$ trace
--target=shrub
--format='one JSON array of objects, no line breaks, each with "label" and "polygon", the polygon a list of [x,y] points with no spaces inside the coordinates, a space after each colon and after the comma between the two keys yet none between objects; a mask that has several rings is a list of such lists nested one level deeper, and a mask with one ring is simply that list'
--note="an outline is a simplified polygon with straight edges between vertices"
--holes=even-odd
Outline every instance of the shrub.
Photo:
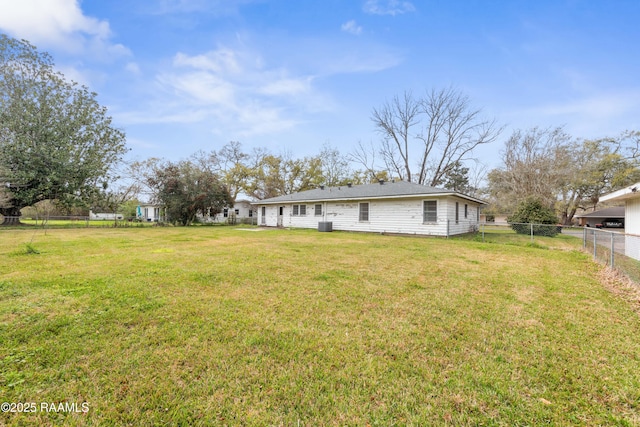
[{"label": "shrub", "polygon": [[541,201],[536,199],[529,199],[520,203],[514,214],[507,218],[507,221],[511,226],[513,230],[520,234],[530,234],[533,227],[533,235],[555,236],[560,231],[557,225],[558,220],[553,210],[543,205]]}]

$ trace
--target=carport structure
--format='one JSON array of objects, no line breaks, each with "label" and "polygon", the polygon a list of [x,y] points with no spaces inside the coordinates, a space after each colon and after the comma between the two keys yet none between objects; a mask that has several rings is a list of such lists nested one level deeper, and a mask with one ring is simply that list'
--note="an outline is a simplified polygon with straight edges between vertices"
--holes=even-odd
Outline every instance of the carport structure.
[{"label": "carport structure", "polygon": [[580,215],[576,215],[579,221],[579,226],[596,227],[608,220],[615,220],[624,224],[625,218],[625,207],[623,206],[606,208]]}]

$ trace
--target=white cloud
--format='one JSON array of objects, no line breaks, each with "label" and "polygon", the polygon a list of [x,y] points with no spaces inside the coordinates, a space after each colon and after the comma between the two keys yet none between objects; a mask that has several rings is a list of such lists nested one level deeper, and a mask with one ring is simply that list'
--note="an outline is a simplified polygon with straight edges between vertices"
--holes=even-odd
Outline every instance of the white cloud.
[{"label": "white cloud", "polygon": [[406,13],[413,12],[415,11],[415,7],[410,1],[390,0],[367,0],[362,8],[366,13],[378,15],[389,15],[393,16]]},{"label": "white cloud", "polygon": [[296,95],[311,91],[311,87],[310,84],[313,78],[308,77],[304,78],[284,78],[267,82],[257,90],[262,94],[274,96],[287,95]]},{"label": "white cloud", "polygon": [[234,102],[235,94],[235,89],[232,83],[214,74],[203,71],[195,71],[186,73],[172,74],[167,74],[159,76],[158,81],[163,87],[191,103],[198,105],[228,105]]},{"label": "white cloud", "polygon": [[357,24],[355,20],[351,20],[341,25],[341,29],[342,31],[356,35],[360,35],[362,31],[362,27],[358,25]]},{"label": "white cloud", "polygon": [[190,56],[179,52],[174,58],[173,64],[178,67],[189,67],[210,72],[222,74],[239,74],[241,70],[239,62],[238,53],[230,49],[224,48],[220,48],[217,50],[208,52],[202,55]]},{"label": "white cloud", "polygon": [[107,59],[116,56],[125,56],[130,55],[130,51],[125,47],[119,44],[112,44],[109,40],[111,36],[109,22],[84,15],[82,11],[78,0],[0,0],[2,11],[0,15],[0,29],[17,38],[28,40],[39,48],[53,48],[75,54],[90,54]]},{"label": "white cloud", "polygon": [[240,6],[254,2],[257,0],[151,0],[149,8],[156,14],[172,14],[181,13],[185,14],[196,13],[206,13],[218,16],[231,15],[237,13]]},{"label": "white cloud", "polygon": [[529,127],[534,125],[545,126],[556,126],[565,125],[565,129],[574,136],[579,137],[592,138],[615,135],[627,129],[633,129],[640,125],[637,113],[640,108],[640,89],[632,89],[623,92],[619,91],[597,94],[585,97],[573,99],[563,103],[559,102],[550,104],[545,104],[521,110],[512,110],[502,116],[517,127]]},{"label": "white cloud", "polygon": [[229,137],[261,136],[291,130],[302,123],[312,121],[316,115],[332,111],[338,107],[331,95],[321,93],[315,85],[317,81],[324,81],[334,75],[376,71],[397,65],[400,60],[397,51],[392,52],[371,44],[364,46],[355,39],[346,45],[342,39],[339,48],[325,40],[314,40],[289,41],[286,47],[276,51],[270,50],[268,57],[251,49],[245,40],[234,47],[220,45],[213,50],[196,54],[178,52],[173,57],[170,68],[160,71],[153,81],[154,87],[147,87],[148,99],[147,105],[134,112],[118,114],[118,119],[128,124],[143,124],[169,122],[207,127],[211,132]]},{"label": "white cloud", "polygon": [[285,68],[266,67],[261,57],[245,49],[236,50],[225,47],[196,55],[190,55],[180,52],[173,57],[172,68],[159,73],[155,81],[155,96],[149,100],[148,108],[144,111],[132,112],[122,112],[116,116],[121,122],[129,124],[174,123],[193,124],[198,123],[208,125],[212,133],[242,137],[275,133],[290,129],[302,120],[297,118],[308,108],[315,108],[321,103],[311,87],[312,77],[291,75]]},{"label": "white cloud", "polygon": [[134,75],[139,75],[141,74],[141,70],[138,64],[134,62],[130,62],[125,65],[125,70]]}]

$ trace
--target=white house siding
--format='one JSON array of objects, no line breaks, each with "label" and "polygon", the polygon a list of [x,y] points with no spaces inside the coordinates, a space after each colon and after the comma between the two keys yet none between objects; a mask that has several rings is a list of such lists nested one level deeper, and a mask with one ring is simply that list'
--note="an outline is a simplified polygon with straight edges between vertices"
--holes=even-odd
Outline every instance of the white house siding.
[{"label": "white house siding", "polygon": [[635,198],[626,200],[625,207],[625,255],[635,259],[640,260],[640,234],[640,198]]},{"label": "white house siding", "polygon": [[[478,220],[479,217],[478,212],[479,206],[471,203],[467,200],[454,197],[450,197],[446,199],[446,205],[447,211],[446,216],[449,220],[449,235],[463,234],[475,231],[477,231],[479,221]],[[458,203],[458,220],[456,221],[455,217],[456,203]],[[465,219],[465,204],[467,207],[467,216]]]},{"label": "white house siding", "polygon": [[626,200],[625,207],[625,231],[626,233],[640,236],[640,198],[635,198]]},{"label": "white house siding", "polygon": [[277,222],[278,213],[279,205],[264,205],[266,214],[263,220],[262,211],[262,206],[258,206],[258,224],[271,227],[275,227],[278,225]]},{"label": "white house siding", "polygon": [[[419,197],[378,200],[374,199],[370,200],[331,201],[319,202],[323,207],[322,215],[315,216],[315,203],[289,203],[285,204],[283,223],[284,227],[311,228],[317,228],[319,221],[331,221],[333,230],[429,235],[442,236],[466,233],[478,228],[478,210],[479,206],[463,199],[436,197]],[[423,204],[424,200],[437,200],[437,223],[423,223]],[[258,207],[259,225],[275,226],[277,222],[277,213],[278,205],[266,205],[266,222],[261,221],[262,207]],[[369,202],[369,221],[359,221],[359,204]],[[293,215],[293,205],[306,205],[306,215]],[[455,204],[457,200],[460,207],[460,218],[457,225],[455,221]],[[464,203],[468,205],[468,216],[464,218]]]}]

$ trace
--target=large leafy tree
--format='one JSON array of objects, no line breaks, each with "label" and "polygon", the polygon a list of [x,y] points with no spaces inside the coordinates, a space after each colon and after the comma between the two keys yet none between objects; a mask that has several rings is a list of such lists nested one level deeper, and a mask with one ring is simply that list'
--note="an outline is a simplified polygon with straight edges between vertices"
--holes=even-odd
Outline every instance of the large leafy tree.
[{"label": "large leafy tree", "polygon": [[126,150],[124,133],[112,125],[112,119],[107,114],[107,109],[97,102],[95,93],[90,92],[88,88],[66,80],[63,75],[55,70],[51,56],[38,50],[27,41],[20,41],[0,33],[0,180],[3,184],[3,195],[0,199],[0,213],[4,218],[4,225],[18,222],[21,208],[32,205],[42,200],[53,199],[66,206],[88,205],[108,184],[112,178],[110,168],[120,161]]},{"label": "large leafy tree", "polygon": [[316,188],[325,183],[322,171],[322,159],[318,156],[299,158],[294,158],[289,152],[281,155],[274,155],[262,150],[258,150],[254,153],[254,157],[246,190],[249,195],[257,199],[264,199]]},{"label": "large leafy tree", "polygon": [[166,209],[168,218],[171,222],[183,225],[189,225],[195,221],[198,214],[205,215],[215,215],[221,212],[224,207],[232,205],[233,201],[225,185],[215,172],[199,167],[194,161],[187,160],[178,162],[158,162],[147,170],[146,181],[153,194],[154,201],[163,205]]}]

